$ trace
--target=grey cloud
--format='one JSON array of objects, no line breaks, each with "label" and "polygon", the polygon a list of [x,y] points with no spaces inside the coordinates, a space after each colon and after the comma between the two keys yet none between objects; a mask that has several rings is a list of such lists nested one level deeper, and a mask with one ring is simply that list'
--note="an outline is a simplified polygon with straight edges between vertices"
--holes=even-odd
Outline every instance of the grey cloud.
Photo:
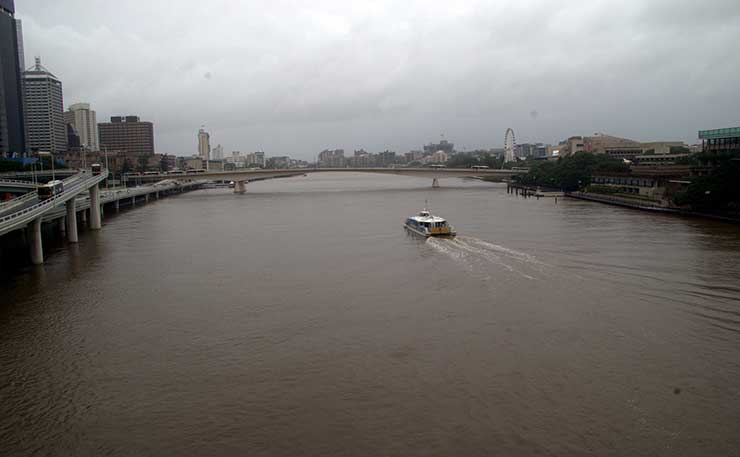
[{"label": "grey cloud", "polygon": [[484,147],[501,145],[506,127],[513,127],[520,141],[555,141],[569,135],[604,131],[640,139],[677,138],[692,142],[699,128],[740,124],[737,45],[740,40],[740,3],[734,0],[696,1],[683,0],[569,1],[408,1],[350,2],[342,1],[162,2],[110,2],[30,0],[16,6],[23,21],[27,56],[42,55],[44,62],[65,83],[65,102],[88,101],[97,109],[100,119],[113,114],[137,113],[156,122],[157,150],[187,155],[195,151],[195,133],[202,123],[227,150],[251,150],[262,147],[270,154],[290,153],[307,159],[324,147],[409,150],[442,134],[461,145]]}]

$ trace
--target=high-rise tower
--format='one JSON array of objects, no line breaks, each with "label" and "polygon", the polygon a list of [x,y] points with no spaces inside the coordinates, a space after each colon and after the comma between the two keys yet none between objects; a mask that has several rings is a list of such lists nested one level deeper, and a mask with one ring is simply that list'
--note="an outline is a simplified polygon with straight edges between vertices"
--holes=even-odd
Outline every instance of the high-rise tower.
[{"label": "high-rise tower", "polygon": [[98,128],[96,118],[96,112],[90,109],[89,103],[78,103],[70,106],[68,110],[64,114],[64,122],[73,126],[80,137],[80,146],[90,151],[99,151],[98,132]]},{"label": "high-rise tower", "polygon": [[212,153],[212,159],[216,160],[220,160],[224,159],[223,152],[223,148],[219,143],[217,146],[213,148]]},{"label": "high-rise tower", "polygon": [[30,151],[47,151],[54,154],[63,152],[67,150],[67,140],[66,129],[63,116],[63,94],[61,81],[49,71],[41,65],[40,58],[35,57],[35,66],[23,72],[24,109],[26,124],[26,130],[27,146]]},{"label": "high-rise tower", "polygon": [[210,152],[209,133],[204,130],[204,128],[200,128],[198,135],[198,155],[204,160],[210,160]]},{"label": "high-rise tower", "polygon": [[21,154],[26,152],[25,130],[23,105],[22,76],[23,68],[19,66],[20,62],[18,53],[19,49],[18,36],[19,38],[18,23],[14,17],[14,0],[0,0],[0,154],[16,153]]}]

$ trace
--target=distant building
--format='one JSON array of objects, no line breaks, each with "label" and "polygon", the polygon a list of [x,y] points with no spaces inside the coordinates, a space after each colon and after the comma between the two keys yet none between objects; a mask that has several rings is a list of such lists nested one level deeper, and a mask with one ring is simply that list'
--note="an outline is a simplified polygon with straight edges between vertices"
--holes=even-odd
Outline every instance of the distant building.
[{"label": "distant building", "polygon": [[261,167],[265,167],[266,163],[265,153],[262,151],[257,151],[253,153],[253,163]]},{"label": "distant building", "polygon": [[448,153],[442,150],[438,150],[431,155],[429,161],[431,163],[445,163],[448,161],[449,157]]},{"label": "distant building", "polygon": [[204,128],[200,128],[197,136],[198,140],[198,155],[204,160],[210,160],[210,148],[209,133],[204,130]]},{"label": "distant building", "polygon": [[184,168],[187,170],[196,170],[205,169],[206,164],[202,157],[198,156],[191,157],[185,158],[184,163]]},{"label": "distant building", "polygon": [[99,123],[98,127],[99,141],[101,149],[116,150],[123,152],[126,156],[150,155],[154,155],[154,141],[153,126],[152,122],[145,121],[141,121],[138,116],[129,115],[124,117],[120,116],[112,116],[109,123]]},{"label": "distant building", "polygon": [[677,150],[681,150],[681,152],[685,152],[689,151],[689,147],[684,142],[678,141],[659,141],[655,142],[641,142],[642,154],[655,154],[659,155],[668,154],[673,154],[677,153]]},{"label": "distant building", "polygon": [[217,146],[213,148],[212,153],[212,159],[217,160],[222,160],[224,159],[223,152],[223,148],[219,143]]},{"label": "distant building", "polygon": [[264,152],[260,151],[256,151],[258,152],[249,153],[246,158],[246,166],[256,166],[264,168],[266,165],[266,161]]},{"label": "distant building", "polygon": [[617,137],[601,133],[597,133],[592,136],[583,137],[584,151],[599,154],[605,154],[616,158],[627,159],[631,159],[638,155],[642,154],[643,149],[641,143],[634,140]]},{"label": "distant building", "polygon": [[67,123],[66,126],[68,151],[74,151],[79,152],[82,148],[82,144],[79,133],[76,129],[73,124]]},{"label": "distant building", "polygon": [[378,158],[378,166],[383,166],[383,167],[391,165],[396,163],[396,152],[387,150],[384,151],[377,154]]},{"label": "distant building", "polygon": [[222,160],[208,160],[206,164],[206,169],[210,171],[223,171],[224,169],[224,161]]},{"label": "distant building", "polygon": [[443,139],[437,144],[433,143],[423,146],[424,155],[430,155],[438,151],[441,151],[447,154],[448,156],[453,154],[454,150],[454,144],[447,141]]},{"label": "distant building", "polygon": [[690,155],[687,151],[686,153],[672,154],[657,154],[653,153],[634,156],[631,160],[635,166],[652,166],[675,165]]},{"label": "distant building", "polygon": [[639,195],[659,201],[665,195],[665,188],[660,186],[657,180],[648,176],[638,176],[627,173],[601,173],[594,175],[591,179],[591,185],[610,189],[613,193]]},{"label": "distant building", "polygon": [[516,145],[515,152],[515,157],[528,158],[543,158],[547,156],[548,147],[541,143],[522,143]]},{"label": "distant building", "polygon": [[344,156],[344,149],[337,149],[335,150],[325,150],[320,153],[318,157],[318,166],[324,168],[343,168],[346,164],[346,160]]},{"label": "distant building", "polygon": [[170,154],[155,154],[154,156],[159,159],[160,164],[160,168],[164,171],[168,171],[173,169],[177,167],[177,156]]},{"label": "distant building", "polygon": [[266,167],[269,168],[279,169],[286,168],[290,168],[291,164],[291,159],[287,156],[276,156],[274,157],[270,157],[267,161]]},{"label": "distant building", "polygon": [[735,127],[731,128],[725,128],[706,130],[702,130],[698,132],[698,136],[702,141],[702,151],[708,153],[718,153],[722,152],[734,154],[740,154],[740,127]]},{"label": "distant building", "polygon": [[24,121],[24,109],[23,105],[24,93],[22,87],[22,76],[24,68],[24,63],[18,52],[22,53],[22,33],[19,27],[21,22],[14,19],[14,1],[0,0],[0,155],[12,154],[23,155],[27,152],[26,137],[26,127]]},{"label": "distant building", "polygon": [[372,167],[376,166],[377,159],[377,155],[368,153],[363,149],[355,150],[353,156],[349,160],[349,166],[356,168],[368,167]]},{"label": "distant building", "polygon": [[417,161],[421,161],[421,160],[424,156],[424,152],[420,150],[413,150],[406,153],[405,154],[406,161],[407,163]]},{"label": "distant building", "polygon": [[70,106],[68,111],[64,112],[64,122],[69,125],[72,125],[78,134],[80,139],[81,147],[91,151],[99,151],[99,147],[97,125],[96,112],[90,109],[89,103],[78,103]]},{"label": "distant building", "polygon": [[61,81],[49,71],[41,65],[40,57],[36,57],[34,67],[23,72],[24,114],[26,129],[27,147],[32,151],[46,151],[55,154],[64,153],[67,149],[67,135],[63,112],[63,94]]},{"label": "distant building", "polygon": [[232,151],[231,156],[224,159],[227,164],[231,164],[235,168],[242,168],[246,167],[246,157],[241,155],[240,151]]}]

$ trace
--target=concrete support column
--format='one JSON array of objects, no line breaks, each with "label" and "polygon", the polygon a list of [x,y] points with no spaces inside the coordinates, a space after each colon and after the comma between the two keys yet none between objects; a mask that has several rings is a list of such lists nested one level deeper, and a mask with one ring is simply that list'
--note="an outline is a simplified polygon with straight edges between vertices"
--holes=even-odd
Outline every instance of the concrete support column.
[{"label": "concrete support column", "polygon": [[89,189],[90,197],[90,228],[94,230],[98,230],[102,228],[101,219],[101,215],[100,194],[98,185],[97,184]]},{"label": "concrete support column", "polygon": [[241,180],[243,181],[237,181],[235,182],[234,193],[237,194],[244,194],[246,191],[246,186],[245,181]]},{"label": "concrete support column", "polygon": [[30,223],[28,226],[30,233],[30,249],[31,263],[35,265],[43,264],[43,250],[41,230],[41,216]]},{"label": "concrete support column", "polygon": [[120,199],[114,201],[114,207],[117,213],[118,212],[120,211]]},{"label": "concrete support column", "polygon": [[80,217],[81,223],[86,224],[87,224],[87,209],[83,209],[80,214]]},{"label": "concrete support column", "polygon": [[134,207],[135,207],[136,202],[136,198],[137,197],[133,196],[131,198],[131,206]]},{"label": "concrete support column", "polygon": [[71,199],[66,202],[66,228],[68,241],[71,243],[77,243],[78,241],[77,219],[76,214],[76,204],[75,199]]},{"label": "concrete support column", "polygon": [[147,194],[149,193],[145,194],[145,202],[148,203],[149,199],[149,194]]},{"label": "concrete support column", "polygon": [[439,183],[438,178],[433,178],[432,187],[434,188],[438,188],[440,187]]},{"label": "concrete support column", "polygon": [[155,198],[158,200],[160,197],[159,191],[155,192]]}]

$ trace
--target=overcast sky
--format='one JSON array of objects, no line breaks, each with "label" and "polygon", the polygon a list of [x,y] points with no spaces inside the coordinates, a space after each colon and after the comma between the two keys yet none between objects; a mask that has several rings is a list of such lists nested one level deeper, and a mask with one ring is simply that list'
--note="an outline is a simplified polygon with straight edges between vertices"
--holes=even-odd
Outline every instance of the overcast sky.
[{"label": "overcast sky", "polygon": [[23,20],[26,62],[30,67],[35,56],[64,82],[64,105],[89,101],[101,122],[112,115],[136,114],[155,123],[156,152],[190,155],[196,152],[198,127],[205,124],[213,144],[222,143],[226,152],[264,150],[268,154],[311,159],[323,148],[409,151],[444,136],[459,149],[502,146],[506,127],[513,127],[519,142],[554,142],[572,135],[602,132],[643,140],[682,140],[695,143],[698,129],[740,125],[740,0],[583,0],[443,1],[421,0],[383,1],[200,1],[16,0],[16,16]]}]

